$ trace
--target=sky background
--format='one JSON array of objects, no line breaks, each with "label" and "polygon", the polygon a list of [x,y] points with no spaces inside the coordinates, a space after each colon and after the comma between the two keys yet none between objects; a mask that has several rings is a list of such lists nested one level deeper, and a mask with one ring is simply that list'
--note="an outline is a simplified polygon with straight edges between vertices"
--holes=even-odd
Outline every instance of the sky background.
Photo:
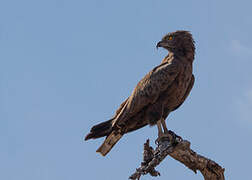
[{"label": "sky background", "polygon": [[[196,43],[196,55],[194,63],[195,85],[189,97],[183,106],[169,116],[167,120],[168,127],[179,135],[191,142],[191,148],[197,152],[216,161],[225,168],[225,175],[228,180],[251,179],[252,125],[252,43],[251,39],[252,25],[251,1],[214,0],[210,1],[198,0],[185,1],[149,0],[141,1],[129,0],[125,1],[93,0],[21,0],[0,0],[0,180],[55,180],[116,179],[120,180],[127,179],[140,164],[142,157],[143,143],[150,137],[152,145],[157,137],[157,127],[147,127],[124,136],[105,158],[95,152],[104,139],[84,142],[83,138],[92,125],[110,118],[123,100],[128,97],[137,83],[147,72],[160,63],[167,53],[164,49],[156,50],[155,45],[166,33],[178,30],[191,30]],[[196,175],[182,164],[168,157],[157,168],[162,175],[156,179],[190,179],[199,180],[203,179],[200,173]],[[147,174],[142,179],[154,179]]]}]

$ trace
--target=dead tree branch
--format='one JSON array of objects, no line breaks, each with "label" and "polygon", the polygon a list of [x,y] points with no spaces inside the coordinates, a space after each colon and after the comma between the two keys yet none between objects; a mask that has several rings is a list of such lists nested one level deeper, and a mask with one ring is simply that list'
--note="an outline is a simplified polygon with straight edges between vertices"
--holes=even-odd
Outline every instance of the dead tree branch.
[{"label": "dead tree branch", "polygon": [[155,167],[160,164],[163,159],[168,155],[182,163],[190,169],[196,173],[198,169],[203,175],[205,180],[225,180],[224,173],[225,168],[223,168],[215,162],[205,157],[200,155],[193,151],[190,147],[190,142],[181,138],[171,131],[170,132],[173,136],[173,143],[167,138],[161,139],[158,143],[158,145],[155,150],[149,145],[149,138],[144,145],[143,160],[140,167],[135,170],[137,171],[128,178],[133,180],[140,179],[141,175],[149,174],[152,176],[158,176],[161,174],[155,170]]}]

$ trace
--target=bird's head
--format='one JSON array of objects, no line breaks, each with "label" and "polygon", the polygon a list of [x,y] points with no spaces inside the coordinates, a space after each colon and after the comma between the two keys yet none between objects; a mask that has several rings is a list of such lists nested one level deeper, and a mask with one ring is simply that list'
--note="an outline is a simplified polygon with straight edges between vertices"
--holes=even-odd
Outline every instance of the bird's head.
[{"label": "bird's head", "polygon": [[174,54],[181,55],[185,56],[189,58],[194,58],[195,47],[193,37],[192,39],[192,34],[188,31],[180,31],[182,30],[170,33],[169,33],[163,37],[161,41],[157,43],[156,47],[162,47],[166,49],[170,52],[173,52]]}]

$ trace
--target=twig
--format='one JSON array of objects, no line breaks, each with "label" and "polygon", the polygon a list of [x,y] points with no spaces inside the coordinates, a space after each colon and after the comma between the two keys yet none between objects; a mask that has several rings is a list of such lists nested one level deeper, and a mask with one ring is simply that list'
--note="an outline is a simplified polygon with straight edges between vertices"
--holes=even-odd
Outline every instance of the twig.
[{"label": "twig", "polygon": [[144,145],[143,160],[140,167],[136,169],[135,173],[128,178],[133,180],[140,179],[141,175],[149,174],[152,176],[160,176],[159,172],[155,170],[155,167],[160,164],[163,159],[168,155],[179,161],[196,173],[198,169],[203,175],[205,180],[225,180],[224,173],[225,169],[220,166],[215,162],[205,157],[198,154],[190,149],[190,142],[181,138],[171,131],[170,132],[173,137],[173,142],[170,141],[169,138],[164,138],[159,141],[157,146],[155,150],[149,145],[149,138]]}]

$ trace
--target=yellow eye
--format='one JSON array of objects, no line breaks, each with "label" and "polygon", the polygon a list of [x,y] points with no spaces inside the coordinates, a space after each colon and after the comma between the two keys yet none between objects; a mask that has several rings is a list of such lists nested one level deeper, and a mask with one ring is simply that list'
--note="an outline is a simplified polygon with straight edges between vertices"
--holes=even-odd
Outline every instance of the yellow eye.
[{"label": "yellow eye", "polygon": [[171,36],[170,35],[168,39],[171,40],[174,38]]}]

